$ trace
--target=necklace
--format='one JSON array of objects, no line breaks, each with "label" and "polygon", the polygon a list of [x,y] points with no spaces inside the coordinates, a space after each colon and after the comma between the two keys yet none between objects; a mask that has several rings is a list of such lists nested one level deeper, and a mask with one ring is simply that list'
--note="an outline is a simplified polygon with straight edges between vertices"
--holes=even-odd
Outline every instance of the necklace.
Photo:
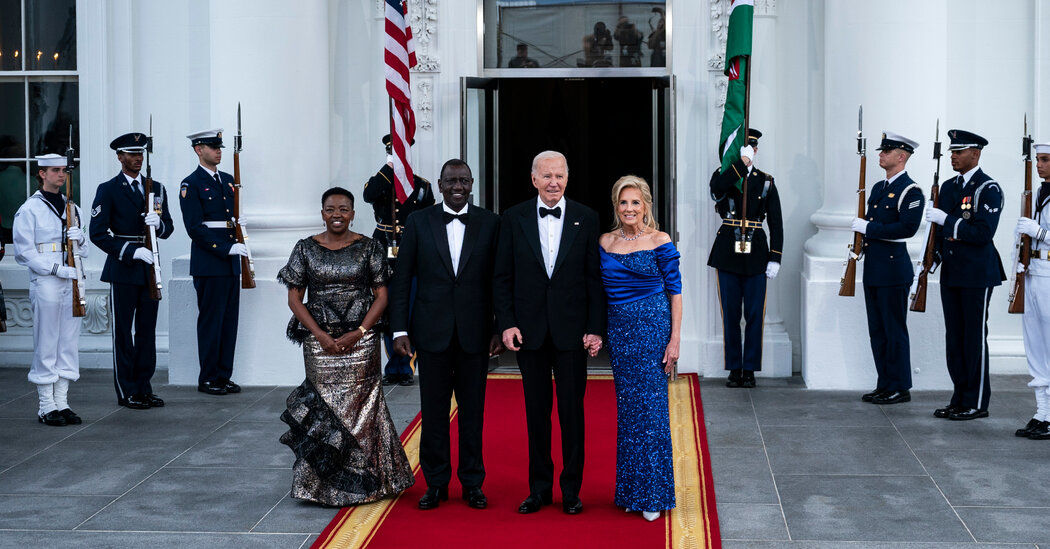
[{"label": "necklace", "polygon": [[632,237],[627,237],[625,233],[622,228],[620,229],[621,237],[626,241],[632,241],[637,239],[644,234],[644,230],[639,232],[639,233]]}]

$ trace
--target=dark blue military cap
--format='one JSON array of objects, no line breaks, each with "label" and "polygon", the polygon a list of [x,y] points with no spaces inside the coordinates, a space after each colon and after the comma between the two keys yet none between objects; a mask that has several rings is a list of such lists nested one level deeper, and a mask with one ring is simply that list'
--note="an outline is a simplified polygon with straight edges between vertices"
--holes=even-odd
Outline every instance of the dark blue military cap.
[{"label": "dark blue military cap", "polygon": [[758,130],[753,128],[748,128],[748,135],[747,144],[753,146],[757,145],[759,139],[763,136],[762,132]]},{"label": "dark blue military cap", "polygon": [[120,136],[114,139],[110,144],[111,149],[118,152],[135,153],[141,154],[146,151],[149,138],[147,135],[137,132],[132,132]]},{"label": "dark blue military cap", "polygon": [[187,138],[191,140],[191,146],[202,145],[208,145],[214,147],[223,148],[222,133],[222,128],[217,128],[198,132],[187,135]]},{"label": "dark blue military cap", "polygon": [[950,140],[949,150],[953,151],[958,150],[962,150],[970,148],[975,148],[979,150],[983,149],[988,144],[988,140],[974,133],[965,130],[953,129],[948,132]]},{"label": "dark blue military cap", "polygon": [[875,150],[887,150],[900,149],[913,154],[915,150],[920,145],[915,141],[901,135],[890,132],[883,132],[880,146]]}]

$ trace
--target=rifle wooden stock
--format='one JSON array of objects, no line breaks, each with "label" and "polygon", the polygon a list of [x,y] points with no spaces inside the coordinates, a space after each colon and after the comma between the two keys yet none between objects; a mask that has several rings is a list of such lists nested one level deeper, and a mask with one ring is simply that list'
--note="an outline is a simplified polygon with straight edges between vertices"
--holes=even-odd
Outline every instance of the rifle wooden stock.
[{"label": "rifle wooden stock", "polygon": [[[850,251],[843,276],[840,282],[839,296],[855,296],[855,290],[857,263],[862,251],[863,243],[863,236],[860,232],[855,232],[852,244],[849,246]],[[865,217],[866,203],[865,187],[866,171],[866,155],[861,154],[858,189],[858,198],[857,217],[862,219]]]},{"label": "rifle wooden stock", "polygon": [[[72,317],[82,317],[86,316],[85,284],[78,242],[67,237],[66,242],[66,264],[76,270],[76,276],[71,280],[72,286]],[[71,170],[66,171],[66,230],[79,226],[76,220],[76,209],[72,199],[72,177]]]},{"label": "rifle wooden stock", "polygon": [[[1008,314],[1022,314],[1026,311],[1024,305],[1025,299],[1025,275],[1029,267],[1032,247],[1030,235],[1022,234],[1015,251],[1014,272],[1010,274],[1014,277],[1013,287],[1009,296]],[[1021,202],[1021,211],[1023,216],[1032,217],[1032,171],[1030,150],[1031,146],[1031,140],[1026,131],[1023,144],[1025,169],[1025,184]],[[1023,265],[1023,270],[1018,272],[1017,265]]]},{"label": "rifle wooden stock", "polygon": [[[911,296],[910,311],[921,312],[926,312],[926,302],[928,278],[934,267],[936,242],[938,235],[937,224],[930,223],[929,232],[926,242],[921,271],[917,278],[914,291]],[[936,176],[930,194],[930,199],[935,209],[939,204],[939,186]]]},{"label": "rifle wooden stock", "polygon": [[[147,237],[144,242],[144,246],[152,253],[153,263],[148,272],[149,294],[151,299],[159,302],[162,298],[162,275],[160,265],[160,258],[158,242],[156,234],[156,229],[151,225],[146,225],[147,233]],[[152,178],[148,175],[144,180],[144,187],[146,198],[145,214],[148,214],[152,212],[159,213],[154,206],[155,197],[152,187]]]},{"label": "rifle wooden stock", "polygon": [[239,162],[239,151],[235,151],[234,156],[234,204],[233,219],[235,230],[235,237],[237,242],[243,244],[248,251],[248,256],[241,256],[241,281],[243,289],[250,289],[256,287],[254,265],[248,245],[246,232],[243,226],[239,224],[240,214],[240,196],[241,184]]}]

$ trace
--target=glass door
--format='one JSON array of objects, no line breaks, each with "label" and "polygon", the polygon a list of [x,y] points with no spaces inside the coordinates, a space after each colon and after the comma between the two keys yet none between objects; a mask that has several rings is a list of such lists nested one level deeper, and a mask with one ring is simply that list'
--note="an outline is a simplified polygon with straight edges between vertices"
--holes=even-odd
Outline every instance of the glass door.
[{"label": "glass door", "polygon": [[470,165],[475,181],[472,203],[492,211],[497,211],[499,188],[495,170],[499,160],[496,138],[498,134],[498,80],[493,78],[461,77],[461,113],[460,158]]}]

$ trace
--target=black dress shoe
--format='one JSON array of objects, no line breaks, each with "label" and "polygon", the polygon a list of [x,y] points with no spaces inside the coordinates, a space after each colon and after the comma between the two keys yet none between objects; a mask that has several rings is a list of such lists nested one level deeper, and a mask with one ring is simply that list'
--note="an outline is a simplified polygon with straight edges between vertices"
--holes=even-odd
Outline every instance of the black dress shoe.
[{"label": "black dress shoe", "polygon": [[947,418],[953,413],[964,410],[960,407],[955,405],[949,405],[943,408],[939,408],[934,411],[934,417],[941,418]]},{"label": "black dress shoe", "polygon": [[742,369],[731,369],[725,386],[732,388],[737,388],[741,387],[742,375]]},{"label": "black dress shoe", "polygon": [[970,408],[951,413],[948,417],[951,420],[970,420],[987,417],[989,415],[987,410],[982,410]]},{"label": "black dress shoe", "polygon": [[566,498],[563,502],[563,512],[567,514],[572,515],[580,514],[583,508],[582,501],[577,497],[572,498]]},{"label": "black dress shoe", "polygon": [[746,388],[756,388],[756,382],[754,372],[755,371],[745,370],[742,373],[741,387]]},{"label": "black dress shoe", "polygon": [[225,389],[227,393],[232,394],[241,392],[241,387],[237,384],[229,380],[222,380],[218,383]]},{"label": "black dress shoe", "polygon": [[1028,436],[1029,439],[1034,440],[1050,440],[1050,421],[1041,421],[1037,426],[1032,429]]},{"label": "black dress shoe", "polygon": [[862,395],[861,400],[865,402],[872,402],[873,398],[887,392],[885,389],[877,388],[871,392]]},{"label": "black dress shoe", "polygon": [[63,426],[67,425],[66,418],[59,412],[55,410],[42,415],[38,416],[38,422],[51,426]]},{"label": "black dress shoe", "polygon": [[398,383],[399,386],[410,386],[414,385],[414,379],[413,374],[410,373],[406,374],[401,374]]},{"label": "black dress shoe", "polygon": [[388,386],[397,384],[400,380],[400,374],[387,374],[383,376],[382,382],[384,386]]},{"label": "black dress shoe", "polygon": [[131,395],[125,399],[118,399],[118,404],[131,409],[146,409],[150,408],[149,402],[144,395],[137,395]]},{"label": "black dress shoe", "polygon": [[1039,425],[1041,421],[1035,418],[1031,418],[1028,422],[1025,427],[1016,430],[1014,434],[1018,437],[1028,437],[1031,431]]},{"label": "black dress shoe", "polygon": [[878,405],[885,405],[906,402],[910,402],[911,399],[909,391],[894,391],[890,392],[886,392],[873,398],[871,402]]},{"label": "black dress shoe", "polygon": [[418,508],[425,510],[433,509],[438,507],[441,501],[448,501],[448,494],[447,487],[428,487],[425,493],[420,499],[418,503]]},{"label": "black dress shoe", "polygon": [[472,487],[470,488],[464,488],[462,498],[467,501],[469,506],[476,509],[485,509],[487,506],[487,499],[482,490],[481,487]]},{"label": "black dress shoe", "polygon": [[162,407],[165,405],[164,401],[155,394],[149,393],[142,396],[148,403],[150,407]]},{"label": "black dress shoe", "polygon": [[218,381],[212,382],[207,381],[199,384],[197,390],[200,392],[212,395],[225,395],[228,393],[227,389],[223,386],[222,382]]},{"label": "black dress shoe", "polygon": [[82,423],[82,419],[74,412],[70,408],[66,408],[58,412],[61,416],[65,418],[67,425],[76,425]]},{"label": "black dress shoe", "polygon": [[521,504],[519,507],[518,512],[522,514],[529,514],[534,513],[540,510],[542,506],[552,504],[552,498],[550,494],[545,494],[542,496],[535,494],[530,494]]}]

